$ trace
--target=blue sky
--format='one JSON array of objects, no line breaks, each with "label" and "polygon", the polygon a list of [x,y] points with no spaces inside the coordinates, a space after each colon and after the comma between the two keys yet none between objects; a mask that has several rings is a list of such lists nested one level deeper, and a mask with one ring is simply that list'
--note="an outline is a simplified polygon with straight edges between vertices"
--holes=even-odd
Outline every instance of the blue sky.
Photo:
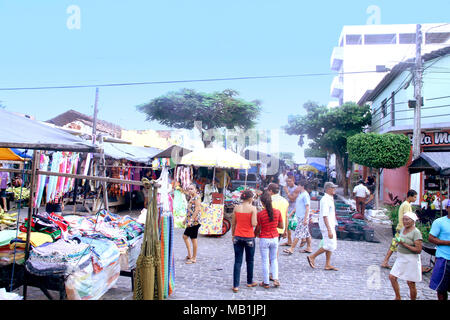
[{"label": "blue sky", "polygon": [[[411,1],[347,0],[343,1],[207,0],[131,1],[75,0],[8,1],[0,0],[0,88],[116,83],[293,74],[331,72],[329,66],[332,49],[336,46],[343,25],[365,25],[369,16],[365,11],[371,4],[380,7],[382,24],[447,22],[450,5],[449,0]],[[328,104],[332,75],[311,77],[154,85],[100,88],[99,103],[99,118],[116,123],[127,129],[163,129],[158,123],[145,122],[145,115],[136,111],[136,106],[168,92],[185,87],[207,92],[230,88],[239,91],[243,99],[262,101],[263,112],[258,125],[260,129],[277,129],[286,124],[289,114],[303,114],[303,102],[310,100]],[[47,120],[71,108],[83,113],[92,114],[96,88],[78,89],[19,91],[0,91],[0,101],[9,110],[35,115],[39,120]],[[297,145],[298,137],[280,135],[280,151],[292,151],[300,161],[302,153]],[[69,29],[66,22],[73,15],[66,10],[71,4],[80,7],[80,29]]]}]

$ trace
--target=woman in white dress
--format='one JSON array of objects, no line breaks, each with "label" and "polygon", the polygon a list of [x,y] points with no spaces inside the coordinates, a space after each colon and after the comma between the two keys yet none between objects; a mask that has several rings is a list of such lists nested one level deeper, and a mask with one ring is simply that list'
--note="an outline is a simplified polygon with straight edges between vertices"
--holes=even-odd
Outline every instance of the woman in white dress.
[{"label": "woman in white dress", "polygon": [[420,231],[415,227],[415,223],[418,219],[415,213],[411,212],[406,212],[403,217],[404,228],[399,232],[397,256],[396,260],[391,270],[389,277],[390,280],[395,293],[395,300],[401,300],[399,284],[397,279],[401,279],[407,281],[410,291],[411,300],[415,300],[417,296],[416,283],[422,281],[422,272],[420,254],[422,250],[422,236]]}]

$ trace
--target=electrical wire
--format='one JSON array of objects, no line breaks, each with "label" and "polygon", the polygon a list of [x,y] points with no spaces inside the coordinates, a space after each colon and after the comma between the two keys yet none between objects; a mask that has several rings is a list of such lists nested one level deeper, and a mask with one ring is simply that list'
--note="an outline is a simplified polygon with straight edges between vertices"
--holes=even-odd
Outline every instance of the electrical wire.
[{"label": "electrical wire", "polygon": [[185,83],[204,82],[229,81],[240,80],[272,79],[279,78],[311,77],[314,76],[327,76],[334,75],[334,76],[346,74],[354,74],[377,73],[377,71],[356,71],[354,72],[328,73],[307,73],[303,74],[281,75],[253,76],[222,78],[193,79],[189,80],[179,80],[157,81],[140,82],[120,83],[95,84],[89,85],[78,85],[56,86],[34,87],[18,87],[0,88],[0,91],[12,91],[35,90],[64,89],[90,88],[97,87],[112,87],[131,86],[144,85],[167,84]]}]

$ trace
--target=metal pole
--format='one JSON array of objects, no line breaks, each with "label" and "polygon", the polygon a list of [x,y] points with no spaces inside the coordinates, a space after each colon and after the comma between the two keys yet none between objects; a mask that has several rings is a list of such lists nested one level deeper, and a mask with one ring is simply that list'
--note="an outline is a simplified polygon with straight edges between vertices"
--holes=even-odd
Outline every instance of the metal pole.
[{"label": "metal pole", "polygon": [[[34,211],[35,192],[37,192],[36,188],[36,173],[38,165],[40,158],[40,153],[36,150],[34,150],[33,155],[30,184],[30,193],[28,213],[28,220],[27,233],[25,251],[25,261],[28,259],[30,250],[30,242],[32,218]],[[25,301],[27,298],[27,277],[25,273],[25,282],[23,288],[23,295]]]},{"label": "metal pole", "polygon": [[93,145],[95,145],[96,141],[96,127],[97,123],[98,103],[98,88],[96,88],[96,91],[94,109],[93,124],[92,137]]},{"label": "metal pole", "polygon": [[417,23],[416,32],[416,55],[414,75],[414,92],[416,104],[414,111],[414,119],[413,142],[413,160],[417,159],[420,155],[421,139],[421,105],[422,97],[421,93],[422,85],[422,59],[421,50],[422,38],[421,25]]}]

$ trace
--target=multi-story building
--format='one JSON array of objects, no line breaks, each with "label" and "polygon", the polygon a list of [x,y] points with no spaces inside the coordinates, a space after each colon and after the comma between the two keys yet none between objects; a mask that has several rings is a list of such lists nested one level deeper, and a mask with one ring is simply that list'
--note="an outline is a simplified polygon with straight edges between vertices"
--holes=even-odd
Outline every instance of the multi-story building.
[{"label": "multi-story building", "polygon": [[[397,25],[366,25],[344,26],[339,39],[338,46],[333,49],[330,64],[331,70],[340,73],[332,81],[330,93],[333,99],[328,106],[337,106],[349,101],[358,102],[369,89],[373,89],[387,73],[391,68],[404,60],[415,56],[416,48],[416,24],[401,24]],[[422,53],[425,54],[450,45],[450,24],[443,23],[421,24],[423,37],[422,46]]]},{"label": "multi-story building", "polygon": [[[450,46],[422,55],[423,66],[422,89],[423,105],[421,109],[421,153],[427,153],[445,159],[450,158]],[[372,112],[372,120],[371,131],[378,133],[395,133],[407,135],[412,141],[414,125],[414,110],[413,105],[415,101],[414,88],[414,79],[411,71],[415,64],[415,59],[411,58],[394,66],[372,90],[368,90],[358,102],[361,105],[370,103]],[[420,196],[428,192],[446,192],[445,197],[448,197],[448,179],[443,179],[438,187],[436,176],[424,173],[409,174],[408,168],[411,163],[411,158],[406,166],[396,169],[384,169],[380,179],[382,190],[380,194],[381,199],[388,200],[389,193],[396,195],[403,200],[406,196],[407,190],[411,188],[417,191]]]}]

